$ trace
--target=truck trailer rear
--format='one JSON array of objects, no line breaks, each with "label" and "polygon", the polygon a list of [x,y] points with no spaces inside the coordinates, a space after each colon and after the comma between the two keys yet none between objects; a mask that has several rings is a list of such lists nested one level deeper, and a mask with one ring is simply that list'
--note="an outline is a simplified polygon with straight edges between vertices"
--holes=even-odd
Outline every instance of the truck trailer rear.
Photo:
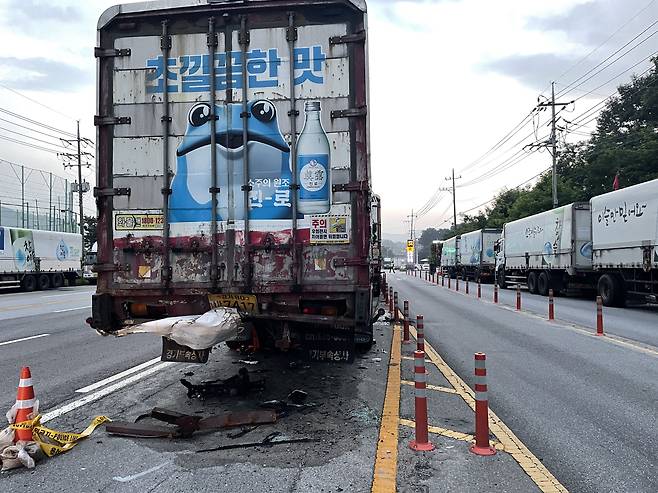
[{"label": "truck trailer rear", "polygon": [[462,278],[471,280],[488,282],[494,280],[495,268],[495,257],[494,246],[500,237],[501,229],[479,229],[478,230],[460,235],[459,246],[459,262],[458,269],[461,274]]},{"label": "truck trailer rear", "polygon": [[165,0],[114,6],[101,15],[98,25],[97,149],[98,261],[96,265],[98,289],[93,299],[92,327],[104,332],[159,318],[200,313],[218,305],[237,307],[266,344],[287,346],[299,342],[329,348],[334,340],[348,343],[344,350],[313,351],[315,359],[349,360],[354,343],[368,346],[372,341],[372,323],[376,316],[380,266],[378,218],[380,201],[372,194],[369,156],[366,6],[362,0],[300,0],[239,2],[215,0]]}]

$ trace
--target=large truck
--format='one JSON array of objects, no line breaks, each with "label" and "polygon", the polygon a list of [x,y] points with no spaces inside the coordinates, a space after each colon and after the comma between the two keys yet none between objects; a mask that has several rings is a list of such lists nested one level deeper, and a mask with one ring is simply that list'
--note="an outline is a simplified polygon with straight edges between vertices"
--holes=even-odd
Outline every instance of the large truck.
[{"label": "large truck", "polygon": [[574,203],[504,224],[498,247],[500,255],[497,259],[496,273],[498,285],[502,288],[519,284],[526,285],[531,293],[547,295],[551,288],[556,294],[569,288],[586,288],[591,282],[592,267],[591,250],[591,227],[590,208],[588,203]]},{"label": "large truck", "polygon": [[[220,304],[237,307],[265,344],[331,344],[334,340],[366,346],[372,344],[372,324],[378,312],[380,258],[373,247],[378,202],[372,200],[369,149],[366,7],[364,0],[297,0],[236,2],[228,0],[162,0],[114,6],[103,13],[98,21],[97,66],[97,178],[98,234],[97,291],[92,302],[91,327],[106,333],[147,320],[202,313]],[[349,360],[350,351],[314,351],[318,359]]]},{"label": "large truck", "polygon": [[657,302],[658,292],[658,179],[594,197],[591,201],[592,243],[592,265],[595,275],[596,289],[606,305],[623,305],[626,300],[632,299]]},{"label": "large truck", "polygon": [[97,250],[98,246],[97,242],[94,242],[90,250],[85,254],[84,258],[82,274],[83,279],[87,281],[89,284],[94,285],[96,284],[98,274],[94,271],[94,266],[97,262]]},{"label": "large truck", "polygon": [[461,235],[459,241],[459,259],[458,270],[462,278],[471,280],[488,282],[494,279],[495,271],[495,244],[500,237],[501,229],[486,228],[466,233]]},{"label": "large truck", "polygon": [[447,275],[450,277],[454,277],[458,275],[459,261],[459,246],[460,236],[455,236],[443,241],[442,246],[440,260],[441,258],[440,266],[442,274]]},{"label": "large truck", "polygon": [[0,226],[0,288],[20,288],[26,291],[42,290],[62,287],[65,281],[72,285],[81,273],[82,238],[81,234],[7,227]]}]

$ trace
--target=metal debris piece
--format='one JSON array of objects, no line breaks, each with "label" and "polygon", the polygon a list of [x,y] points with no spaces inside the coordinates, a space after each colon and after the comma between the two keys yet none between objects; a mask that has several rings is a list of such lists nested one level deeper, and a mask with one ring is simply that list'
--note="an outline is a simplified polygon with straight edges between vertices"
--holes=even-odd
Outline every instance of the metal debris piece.
[{"label": "metal debris piece", "polygon": [[297,389],[291,392],[288,396],[288,400],[293,403],[296,404],[303,404],[306,400],[308,396],[307,392]]},{"label": "metal debris piece", "polygon": [[188,390],[186,395],[190,398],[197,398],[204,399],[209,396],[236,395],[245,395],[254,390],[263,390],[265,387],[265,380],[251,380],[248,372],[246,368],[241,368],[237,374],[227,379],[222,379],[211,381],[206,381],[199,384],[194,384],[184,378],[179,380]]},{"label": "metal debris piece", "polygon": [[148,417],[176,426],[168,427],[140,423],[120,422],[113,422],[105,427],[109,434],[122,436],[144,438],[161,438],[188,437],[197,431],[208,431],[226,428],[275,423],[278,415],[272,410],[258,410],[229,412],[221,415],[204,418],[199,416],[189,415],[161,408],[154,408],[150,414],[140,416],[137,421]]},{"label": "metal debris piece", "polygon": [[207,449],[203,449],[195,451],[198,453],[233,449],[263,446],[269,447],[270,446],[283,444],[302,443],[317,442],[319,439],[309,437],[291,438],[284,438],[277,440],[274,439],[281,434],[278,432],[273,432],[266,436],[263,440],[256,442],[248,442],[233,444],[223,445]]}]

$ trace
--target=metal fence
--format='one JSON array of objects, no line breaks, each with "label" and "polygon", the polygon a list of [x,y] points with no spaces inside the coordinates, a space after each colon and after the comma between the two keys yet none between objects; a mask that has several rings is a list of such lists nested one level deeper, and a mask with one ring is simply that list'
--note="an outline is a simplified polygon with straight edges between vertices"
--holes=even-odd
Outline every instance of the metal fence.
[{"label": "metal fence", "polygon": [[73,232],[79,232],[78,217],[77,212],[77,194],[73,193],[74,184],[67,179],[49,172],[35,169],[23,165],[0,159],[0,225],[11,227],[21,227],[33,229]]}]

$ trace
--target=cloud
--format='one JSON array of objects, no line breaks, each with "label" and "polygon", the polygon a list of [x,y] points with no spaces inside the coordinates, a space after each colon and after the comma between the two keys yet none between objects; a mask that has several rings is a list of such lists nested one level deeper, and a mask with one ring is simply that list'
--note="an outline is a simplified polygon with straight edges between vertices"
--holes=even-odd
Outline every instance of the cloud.
[{"label": "cloud", "polygon": [[579,4],[575,6],[565,13],[547,17],[533,17],[528,20],[527,25],[529,29],[541,31],[557,31],[564,32],[569,39],[583,45],[591,47],[597,46],[602,43],[627,22],[628,23],[619,34],[622,38],[629,38],[644,29],[649,24],[648,20],[658,18],[658,2],[650,3],[646,0],[598,0]]},{"label": "cloud", "polygon": [[78,67],[59,61],[38,57],[27,58],[5,57],[0,57],[0,66],[2,73],[7,74],[2,82],[11,87],[18,90],[26,90],[72,92],[91,83],[92,79],[91,75]]},{"label": "cloud", "polygon": [[52,2],[48,2],[36,0],[11,0],[6,8],[10,22],[35,21],[45,21],[76,22],[82,19],[82,12],[77,6],[69,5],[57,5]]},{"label": "cloud", "polygon": [[538,90],[542,90],[555,76],[563,71],[565,67],[571,66],[577,60],[577,56],[560,55],[549,53],[542,54],[520,55],[515,55],[493,61],[484,65],[483,68],[509,76],[519,81],[530,88]]}]

